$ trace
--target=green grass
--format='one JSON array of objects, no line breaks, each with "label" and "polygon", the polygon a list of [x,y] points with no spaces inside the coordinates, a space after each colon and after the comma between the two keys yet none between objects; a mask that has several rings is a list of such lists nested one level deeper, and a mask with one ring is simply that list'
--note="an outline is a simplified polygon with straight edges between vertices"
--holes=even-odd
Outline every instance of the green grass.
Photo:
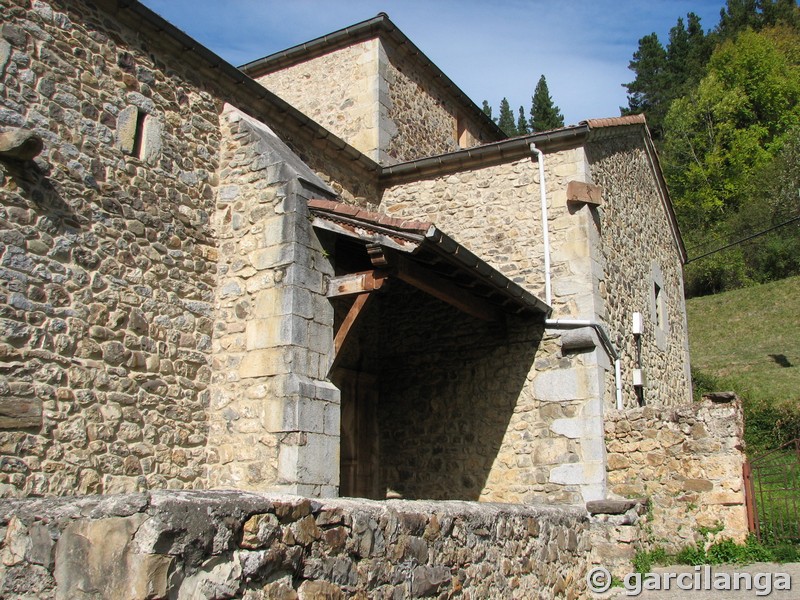
[{"label": "green grass", "polygon": [[705,548],[705,535],[701,543],[686,546],[676,554],[669,554],[661,547],[656,547],[649,551],[638,551],[634,557],[632,564],[634,571],[640,573],[650,572],[654,566],[661,566],[681,564],[696,566],[698,565],[749,564],[756,562],[775,562],[782,563],[800,561],[800,547],[792,544],[765,545],[759,542],[751,534],[743,544],[738,544],[729,539],[722,539]]},{"label": "green grass", "polygon": [[[692,298],[687,304],[692,372],[696,392],[732,390],[741,396],[744,404],[746,452],[752,459],[800,436],[800,276],[711,296]],[[800,549],[793,534],[798,528],[793,496],[799,485],[796,455],[789,450],[770,453],[770,458],[752,462],[762,539],[771,545],[777,560],[797,556]],[[716,560],[742,560],[750,551],[757,552],[759,547],[751,545],[739,549],[727,542],[706,552],[700,548],[688,548],[677,558],[690,564]]]},{"label": "green grass", "polygon": [[[800,399],[800,276],[714,295],[694,298],[687,301],[691,359],[693,369],[711,375],[735,386],[734,391],[750,396],[753,401],[787,401]],[[786,360],[791,366],[781,366]]]},{"label": "green grass", "polygon": [[745,437],[750,455],[773,448],[800,435],[800,276],[710,296],[693,298],[687,301],[690,348],[693,376],[696,388],[705,391],[733,390],[744,399],[746,423]]}]

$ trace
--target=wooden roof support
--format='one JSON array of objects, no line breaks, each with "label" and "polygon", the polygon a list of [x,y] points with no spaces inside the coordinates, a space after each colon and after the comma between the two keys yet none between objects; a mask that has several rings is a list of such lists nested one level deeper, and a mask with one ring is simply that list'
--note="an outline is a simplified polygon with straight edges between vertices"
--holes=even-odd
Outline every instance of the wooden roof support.
[{"label": "wooden roof support", "polygon": [[357,296],[354,302],[336,334],[334,340],[334,359],[330,369],[331,371],[336,367],[341,355],[340,352],[350,332],[369,301],[373,294],[369,292],[363,292]]},{"label": "wooden roof support", "polygon": [[485,321],[497,321],[499,316],[498,310],[487,302],[408,259],[394,252],[389,260],[392,267],[392,274],[405,282],[437,298],[472,316]]},{"label": "wooden roof support", "polygon": [[356,294],[374,291],[380,289],[388,278],[388,273],[376,269],[369,271],[359,272],[331,278],[328,285],[327,297],[331,299]]}]

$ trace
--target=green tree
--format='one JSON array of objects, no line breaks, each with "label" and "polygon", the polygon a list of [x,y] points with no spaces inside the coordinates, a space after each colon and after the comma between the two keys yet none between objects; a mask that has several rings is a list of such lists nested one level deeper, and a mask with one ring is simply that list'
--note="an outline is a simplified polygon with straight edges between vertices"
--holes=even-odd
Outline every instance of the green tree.
[{"label": "green tree", "polygon": [[734,37],[739,33],[747,29],[759,30],[781,24],[796,28],[800,27],[800,12],[796,0],[727,0],[726,5],[720,12],[720,21],[715,32],[720,42]]},{"label": "green tree", "polygon": [[[790,142],[800,124],[800,32],[788,26],[778,26],[757,32],[749,28],[718,46],[709,61],[706,74],[690,94],[674,101],[665,120],[663,164],[678,218],[689,246],[702,243],[704,247],[693,255],[736,241],[779,220],[786,211],[778,211],[771,198],[775,191],[768,183],[781,169],[792,168]],[[708,293],[773,277],[792,270],[791,255],[795,247],[783,237],[775,235],[765,239],[758,252],[738,247],[691,264],[687,270],[688,293]]]},{"label": "green tree", "polygon": [[777,149],[773,160],[754,171],[746,190],[747,202],[743,203],[736,217],[730,220],[735,240],[744,239],[752,234],[774,228],[774,230],[748,243],[744,257],[747,270],[754,281],[764,282],[800,274],[800,221],[789,222],[800,215],[800,127],[795,127],[782,136],[783,141]]},{"label": "green tree", "polygon": [[534,132],[546,131],[559,128],[564,126],[564,118],[559,108],[555,104],[550,95],[545,76],[541,75],[532,98],[531,114],[531,118],[529,123],[530,129]]},{"label": "green tree", "polygon": [[530,130],[528,122],[526,118],[524,109],[521,105],[519,108],[516,128],[517,130],[517,135],[525,135],[530,133]]},{"label": "green tree", "polygon": [[492,108],[489,104],[487,100],[483,100],[482,109],[483,113],[488,117],[493,120],[492,115]]},{"label": "green tree", "polygon": [[[677,97],[683,96],[695,87],[704,74],[706,65],[711,55],[712,47],[709,39],[705,34],[701,25],[700,18],[694,13],[689,13],[687,17],[688,25],[684,25],[684,20],[679,18],[676,25],[670,30],[669,41],[666,52],[665,84],[666,88],[664,98],[667,104]],[[662,117],[666,115],[669,106],[665,106]]]},{"label": "green tree", "polygon": [[697,84],[704,74],[712,49],[711,39],[705,34],[699,17],[694,13],[689,13],[685,20],[681,17],[670,31],[668,44],[665,49],[655,32],[640,39],[638,48],[629,64],[629,68],[636,75],[633,81],[624,85],[628,92],[628,107],[620,108],[623,115],[645,113],[652,133],[658,143],[663,137],[663,123],[672,101],[686,94]]},{"label": "green tree", "polygon": [[742,194],[753,171],[771,160],[774,142],[800,119],[798,104],[800,100],[800,37],[786,27],[756,33],[749,29],[716,49],[708,65],[708,72],[691,95],[675,100],[665,121],[665,171],[677,210],[685,226],[707,226],[736,212],[742,200]]},{"label": "green tree", "polygon": [[623,115],[638,114],[645,113],[651,130],[655,138],[660,138],[663,119],[668,107],[667,95],[667,52],[654,32],[639,40],[638,46],[628,67],[636,75],[633,81],[622,85],[627,89],[628,99],[628,107],[620,109]]},{"label": "green tree", "polygon": [[510,137],[517,135],[516,126],[514,116],[508,101],[504,96],[500,104],[500,110],[499,114],[498,125],[503,132]]}]

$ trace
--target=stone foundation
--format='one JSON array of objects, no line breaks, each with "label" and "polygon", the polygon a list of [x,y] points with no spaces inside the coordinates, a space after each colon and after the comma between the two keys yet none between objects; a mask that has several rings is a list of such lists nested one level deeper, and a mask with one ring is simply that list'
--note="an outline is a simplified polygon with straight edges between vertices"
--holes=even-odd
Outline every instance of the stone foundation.
[{"label": "stone foundation", "polygon": [[319,501],[289,496],[269,496],[251,493],[174,491],[118,496],[17,500],[0,503],[3,544],[0,553],[0,596],[7,598],[219,598],[390,598],[458,596],[468,598],[584,598],[585,578],[597,532],[585,510],[457,502],[377,501],[343,499]]}]

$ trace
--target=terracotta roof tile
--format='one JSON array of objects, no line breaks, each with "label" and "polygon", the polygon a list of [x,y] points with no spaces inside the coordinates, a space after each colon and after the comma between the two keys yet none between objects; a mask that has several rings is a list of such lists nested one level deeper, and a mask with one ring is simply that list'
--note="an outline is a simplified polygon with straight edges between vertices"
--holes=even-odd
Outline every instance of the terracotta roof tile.
[{"label": "terracotta roof tile", "polygon": [[646,120],[644,114],[639,114],[635,115],[630,115],[626,116],[596,119],[590,119],[586,121],[589,127],[593,129],[597,128],[621,126],[640,124],[646,124]]},{"label": "terracotta roof tile", "polygon": [[341,202],[319,199],[310,199],[307,204],[310,210],[317,213],[326,213],[332,216],[339,215],[349,217],[363,222],[368,225],[378,225],[403,231],[425,234],[434,225],[429,222],[391,217],[385,214],[367,210]]}]

